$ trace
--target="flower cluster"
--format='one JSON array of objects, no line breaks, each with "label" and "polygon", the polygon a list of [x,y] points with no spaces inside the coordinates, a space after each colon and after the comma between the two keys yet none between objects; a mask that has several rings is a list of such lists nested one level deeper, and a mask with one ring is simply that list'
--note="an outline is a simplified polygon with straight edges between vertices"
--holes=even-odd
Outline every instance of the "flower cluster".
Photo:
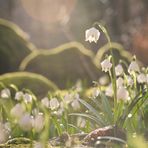
[{"label": "flower cluster", "polygon": [[[123,68],[121,64],[119,64],[115,67],[113,67],[114,62],[113,64],[111,61],[109,56],[108,58],[101,62],[102,71],[106,72],[110,72],[111,74],[111,69],[114,68],[115,68],[115,74],[117,78],[116,82],[117,86],[117,98],[118,100],[122,100],[126,101],[130,99],[128,86],[131,86],[131,88],[134,83],[144,84],[147,84],[148,82],[148,74],[145,72],[140,71],[140,70],[139,66],[135,60],[133,60],[130,64],[128,68],[128,74],[125,73]],[[85,40],[90,42],[90,43],[94,41],[96,43],[98,40],[100,36],[100,34],[99,30],[93,27],[87,30],[86,29],[85,36]],[[109,85],[106,90],[106,95],[112,97],[114,93],[115,90],[113,90],[113,84],[109,84]],[[116,78],[112,78],[110,79],[114,79]],[[113,58],[112,56],[111,58]]]},{"label": "flower cluster", "polygon": [[[11,138],[15,137],[15,132],[11,133],[11,131],[14,131],[16,127],[18,128],[16,131],[20,130],[20,135],[18,136],[23,136],[23,133],[30,133],[33,131],[37,136],[35,137],[38,137],[40,132],[41,133],[47,131],[46,126],[50,123],[52,126],[52,118],[54,118],[58,121],[58,125],[55,125],[54,120],[53,122],[53,126],[62,126],[66,126],[62,123],[63,121],[59,119],[62,118],[66,118],[62,116],[67,116],[68,116],[68,112],[77,111],[81,108],[79,100],[80,97],[78,93],[77,94],[78,89],[76,87],[76,93],[75,91],[69,92],[68,91],[62,95],[53,95],[53,97],[45,97],[39,100],[33,94],[26,92],[21,91],[17,91],[14,95],[9,88],[5,88],[0,91],[0,101],[8,103],[6,104],[10,104],[6,110],[2,103],[0,107],[4,108],[4,112],[2,114],[6,113],[5,114],[4,118],[0,118],[0,129],[3,128],[3,130],[1,130],[0,139],[0,143],[4,143],[9,139],[7,138]],[[77,125],[82,128],[84,127],[85,121],[84,119],[81,124],[81,122],[79,118],[78,120],[79,124]],[[5,130],[4,125],[6,128],[6,124],[4,121],[6,120],[8,125],[10,125],[9,130]],[[67,111],[67,115],[65,113],[66,109]],[[35,145],[37,146],[37,142]]]},{"label": "flower cluster", "polygon": [[[100,63],[102,69],[105,73],[105,75],[99,78],[99,82],[94,82],[95,87],[91,88],[85,90],[82,86],[82,82],[78,82],[72,89],[68,90],[58,90],[54,92],[50,92],[44,97],[40,99],[35,96],[32,92],[28,90],[18,91],[18,89],[11,91],[9,86],[4,88],[0,90],[0,144],[5,142],[11,138],[27,136],[32,139],[37,141],[33,143],[34,148],[41,148],[45,147],[45,139],[47,142],[49,137],[60,135],[62,138],[62,133],[68,132],[75,133],[79,131],[84,132],[82,131],[88,132],[94,128],[110,124],[115,124],[118,118],[123,112],[126,108],[143,89],[147,89],[148,85],[148,68],[144,67],[141,69],[135,57],[128,66],[122,62],[116,64],[113,59],[113,55],[109,56]],[[86,41],[98,43],[97,42],[100,36],[100,31],[93,27],[85,31]],[[134,115],[130,112],[127,117],[131,119]],[[70,146],[66,140],[66,142],[69,148]],[[116,101],[117,104],[111,103]],[[86,121],[86,118],[91,119]],[[87,93],[91,93],[88,95]],[[105,32],[104,30],[101,31]]]},{"label": "flower cluster", "polygon": [[[146,68],[142,68],[140,71],[140,68],[136,61],[134,59],[129,65],[126,72],[121,64],[118,64],[115,68],[115,72],[117,80],[116,79],[117,89],[117,98],[118,100],[122,100],[126,101],[131,99],[129,98],[132,97],[134,98],[136,93],[138,93],[136,88],[133,87],[137,87],[135,86],[139,85],[144,88],[145,87],[147,87],[148,81],[148,74]],[[113,95],[113,89],[112,84],[109,84],[107,88],[106,89],[106,95],[112,97]],[[108,66],[112,64],[110,63],[108,63],[108,65],[101,64],[103,72],[105,68],[106,71],[104,72],[106,72],[112,69]],[[106,58],[102,63],[107,60]],[[130,93],[131,95],[128,94]],[[132,95],[133,94],[135,95]]]}]

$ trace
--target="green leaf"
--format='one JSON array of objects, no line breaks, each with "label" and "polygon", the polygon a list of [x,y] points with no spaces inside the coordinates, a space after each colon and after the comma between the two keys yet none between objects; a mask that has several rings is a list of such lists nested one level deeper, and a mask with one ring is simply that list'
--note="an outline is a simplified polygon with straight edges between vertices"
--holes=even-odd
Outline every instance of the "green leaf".
[{"label": "green leaf", "polygon": [[107,118],[111,125],[113,122],[113,118],[114,120],[112,112],[112,108],[109,102],[107,97],[102,93],[99,95],[101,95],[102,103],[102,107],[103,111],[105,114]]},{"label": "green leaf", "polygon": [[117,121],[116,124],[121,126],[122,127],[124,125],[125,121],[127,118],[128,114],[134,110],[136,108],[137,108],[137,104],[141,103],[140,104],[140,106],[138,106],[139,109],[144,102],[145,102],[148,97],[148,92],[146,89],[144,90],[137,95],[132,101],[129,105],[124,112]]},{"label": "green leaf", "polygon": [[53,117],[52,120],[54,124],[54,125],[56,128],[59,136],[60,135],[62,134],[62,130],[60,126],[60,123],[57,121],[58,120]]},{"label": "green leaf", "polygon": [[98,121],[99,126],[101,124],[102,125],[106,125],[106,124],[102,118],[99,114],[100,114],[97,110],[85,101],[81,99],[78,100],[91,112],[94,116],[96,116],[99,122]]},{"label": "green leaf", "polygon": [[98,125],[99,122],[100,124],[101,125],[105,125],[101,123],[103,122],[100,123],[100,120],[98,120],[98,118],[94,116],[88,114],[80,113],[72,113],[68,115],[73,116],[79,116],[87,118],[93,120],[91,121],[95,121]]}]

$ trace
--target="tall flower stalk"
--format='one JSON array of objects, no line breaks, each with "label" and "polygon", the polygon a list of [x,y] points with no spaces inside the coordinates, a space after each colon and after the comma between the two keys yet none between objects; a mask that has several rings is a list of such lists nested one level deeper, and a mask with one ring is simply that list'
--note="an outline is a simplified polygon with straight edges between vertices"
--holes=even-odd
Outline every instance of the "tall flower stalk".
[{"label": "tall flower stalk", "polygon": [[94,26],[97,25],[101,30],[104,34],[108,42],[110,47],[110,51],[112,56],[111,58],[112,64],[112,70],[110,74],[111,78],[112,86],[113,84],[114,98],[114,106],[116,109],[117,101],[117,91],[116,80],[115,65],[115,61],[112,47],[111,42],[111,40],[107,30],[101,23],[97,22],[96,23],[95,21]]},{"label": "tall flower stalk", "polygon": [[[115,60],[114,58],[112,46],[110,37],[107,30],[101,23],[97,22],[96,22],[92,25],[94,26],[93,29],[92,31],[92,28],[88,30],[87,29],[86,35],[87,39],[86,37],[86,41],[89,41],[91,43],[93,40],[96,44],[96,42],[99,38],[100,34],[98,36],[98,30],[96,29],[94,29],[95,25],[96,27],[97,25],[104,34],[109,44],[110,48],[111,56],[112,68],[111,72],[109,69],[109,73],[111,80],[113,88],[114,102],[114,112],[115,112],[117,105],[117,89],[116,80],[115,65]],[[88,38],[88,34],[89,36]]]}]

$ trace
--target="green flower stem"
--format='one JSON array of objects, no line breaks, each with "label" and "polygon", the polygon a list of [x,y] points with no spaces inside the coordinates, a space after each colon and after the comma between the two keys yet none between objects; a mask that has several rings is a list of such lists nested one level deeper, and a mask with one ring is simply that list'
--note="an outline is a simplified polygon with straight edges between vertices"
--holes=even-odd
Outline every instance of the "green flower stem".
[{"label": "green flower stem", "polygon": [[95,25],[93,26],[97,25],[98,25],[98,26],[102,31],[105,35],[105,37],[106,37],[110,47],[110,51],[112,56],[111,61],[112,59],[112,66],[113,68],[112,67],[111,81],[113,86],[114,96],[114,111],[115,111],[117,104],[117,88],[116,81],[115,66],[115,61],[112,48],[111,41],[111,40],[108,33],[106,29],[103,25],[98,22],[97,22],[93,24]]},{"label": "green flower stem", "polygon": [[134,88],[137,95],[138,90],[137,92],[137,77],[135,72],[133,72],[132,75],[133,75],[134,83]]},{"label": "green flower stem", "polygon": [[[118,110],[117,109],[118,109],[117,99],[115,98],[115,93],[114,93],[114,108],[113,108],[113,112],[114,112],[114,123],[116,123],[117,120],[117,113],[118,113]],[[109,75],[111,79],[112,84],[114,83],[114,79],[113,79],[112,72],[111,71],[109,71]],[[114,86],[112,85],[114,91]],[[115,92],[115,91],[114,92]]]}]

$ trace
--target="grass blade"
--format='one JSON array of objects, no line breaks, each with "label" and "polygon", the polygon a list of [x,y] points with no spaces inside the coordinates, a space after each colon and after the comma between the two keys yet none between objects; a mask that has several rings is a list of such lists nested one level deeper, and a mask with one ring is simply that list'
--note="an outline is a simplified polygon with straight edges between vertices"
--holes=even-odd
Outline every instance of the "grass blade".
[{"label": "grass blade", "polygon": [[104,121],[100,115],[99,116],[100,113],[89,104],[85,101],[81,99],[78,100],[90,111],[93,115],[97,117],[98,122],[99,120],[98,124],[100,125],[100,124],[104,126],[106,125]]},{"label": "grass blade", "polygon": [[107,119],[109,119],[110,124],[114,123],[113,122],[114,117],[113,119],[112,109],[107,97],[102,93],[99,95],[101,95],[102,103],[102,108],[104,112],[107,117]]}]

